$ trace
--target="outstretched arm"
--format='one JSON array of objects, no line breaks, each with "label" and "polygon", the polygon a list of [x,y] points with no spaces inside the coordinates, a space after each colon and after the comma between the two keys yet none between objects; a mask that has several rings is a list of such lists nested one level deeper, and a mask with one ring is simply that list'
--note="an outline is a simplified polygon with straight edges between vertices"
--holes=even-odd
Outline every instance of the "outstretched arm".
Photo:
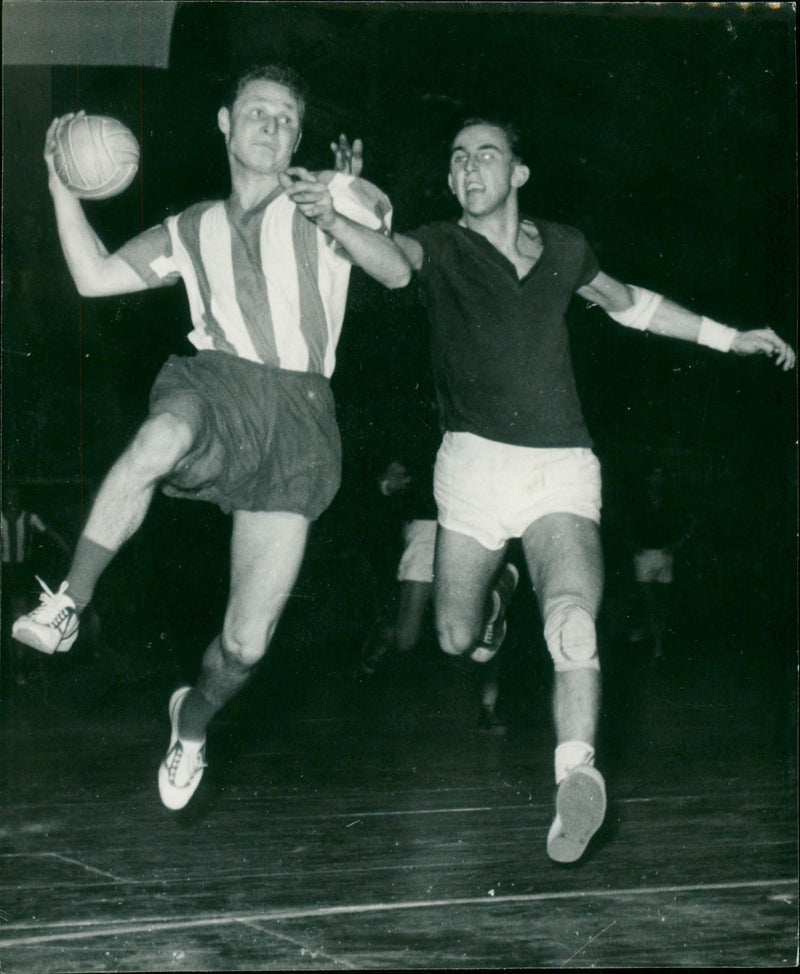
[{"label": "outstretched arm", "polygon": [[[345,134],[341,134],[338,141],[329,144],[334,157],[334,164],[337,171],[353,175],[358,177],[362,174],[364,161],[363,152],[363,140],[356,138],[351,145]],[[413,270],[420,271],[424,254],[422,246],[415,240],[393,232],[391,236],[406,257]]]},{"label": "outstretched arm", "polygon": [[706,345],[722,351],[731,351],[740,355],[767,355],[786,372],[794,367],[796,359],[794,350],[770,328],[742,331],[729,328],[688,310],[660,295],[618,281],[601,272],[589,284],[577,290],[580,296],[600,307],[621,324],[666,336]]},{"label": "outstretched arm", "polygon": [[128,293],[143,290],[148,286],[122,258],[109,253],[89,223],[80,202],[61,181],[55,169],[53,158],[56,146],[56,137],[61,127],[73,117],[72,113],[53,120],[46,135],[44,157],[48,172],[48,186],[53,200],[60,242],[70,271],[79,293],[83,296],[99,296]]},{"label": "outstretched arm", "polygon": [[403,253],[390,237],[380,231],[370,229],[344,216],[336,210],[327,184],[302,167],[292,167],[278,177],[281,184],[287,195],[304,215],[338,243],[347,253],[352,261],[377,280],[389,288],[404,288],[410,280],[411,269]]}]

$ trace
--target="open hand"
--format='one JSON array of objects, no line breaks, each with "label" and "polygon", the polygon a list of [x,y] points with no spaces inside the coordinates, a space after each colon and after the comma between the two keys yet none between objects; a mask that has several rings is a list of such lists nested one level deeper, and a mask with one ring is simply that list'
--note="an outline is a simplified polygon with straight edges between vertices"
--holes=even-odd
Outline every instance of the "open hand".
[{"label": "open hand", "polygon": [[330,144],[331,150],[334,154],[334,166],[337,171],[359,177],[363,169],[363,143],[361,139],[356,138],[351,146],[345,134],[341,134],[338,141]]},{"label": "open hand", "polygon": [[761,354],[766,355],[774,360],[776,365],[789,372],[795,365],[796,359],[795,351],[770,328],[753,330],[738,332],[731,347],[733,352],[740,355],[754,355]]}]

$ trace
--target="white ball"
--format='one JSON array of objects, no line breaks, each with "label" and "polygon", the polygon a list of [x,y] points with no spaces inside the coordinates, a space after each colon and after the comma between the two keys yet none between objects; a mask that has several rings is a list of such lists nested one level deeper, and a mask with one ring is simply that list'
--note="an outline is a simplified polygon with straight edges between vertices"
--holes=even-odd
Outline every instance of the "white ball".
[{"label": "white ball", "polygon": [[128,187],[138,171],[140,152],[137,140],[126,126],[114,118],[95,115],[77,115],[62,126],[57,136],[53,159],[57,174],[66,187],[76,196],[82,199],[102,200],[118,195]]}]

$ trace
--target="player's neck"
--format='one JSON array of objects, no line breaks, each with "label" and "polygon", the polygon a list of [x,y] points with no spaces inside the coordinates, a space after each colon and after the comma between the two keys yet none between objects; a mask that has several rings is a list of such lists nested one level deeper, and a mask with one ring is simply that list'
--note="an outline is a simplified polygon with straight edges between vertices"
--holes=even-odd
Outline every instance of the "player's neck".
[{"label": "player's neck", "polygon": [[518,208],[515,200],[509,199],[503,206],[487,214],[477,216],[464,211],[460,223],[471,230],[482,235],[502,253],[508,255],[515,253],[517,249],[517,242],[520,224]]},{"label": "player's neck", "polygon": [[247,211],[254,208],[279,187],[278,174],[257,174],[247,171],[237,171],[232,168],[231,177],[233,193],[237,198],[243,210]]}]

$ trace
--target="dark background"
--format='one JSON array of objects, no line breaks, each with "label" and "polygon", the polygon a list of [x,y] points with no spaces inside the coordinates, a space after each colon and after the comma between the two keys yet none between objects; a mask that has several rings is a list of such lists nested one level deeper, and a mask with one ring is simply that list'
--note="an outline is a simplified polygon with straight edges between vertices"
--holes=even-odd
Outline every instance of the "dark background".
[{"label": "dark background", "polygon": [[[50,117],[80,108],[124,120],[142,142],[142,166],[131,188],[115,199],[85,207],[109,249],[196,200],[228,194],[227,165],[216,121],[219,79],[253,61],[282,60],[301,70],[312,91],[298,163],[314,168],[330,168],[329,142],[343,132],[366,141],[366,175],[392,197],[397,230],[456,214],[445,182],[447,138],[463,115],[498,111],[518,122],[533,176],[521,195],[525,211],[581,227],[609,274],[660,291],[693,309],[740,328],[771,325],[796,348],[796,103],[794,13],[789,5],[180,3],[173,27],[169,67],[4,66],[3,319],[3,480],[24,486],[29,504],[74,542],[98,481],[144,417],[150,384],[167,354],[187,351],[188,307],[181,287],[115,299],[78,300],[59,248],[40,152]],[[794,688],[796,655],[796,381],[763,359],[747,360],[627,331],[576,300],[570,318],[574,363],[586,414],[605,471],[604,531],[609,572],[607,614],[624,598],[631,571],[623,538],[626,509],[652,463],[666,465],[679,500],[699,520],[676,585],[685,632],[763,662],[768,694]],[[381,534],[369,499],[385,445],[399,419],[428,400],[427,333],[413,287],[390,294],[355,270],[334,384],[345,445],[345,479],[340,496],[315,528],[299,592],[324,577],[325,598],[340,613],[289,611],[294,643],[310,642],[325,654],[355,652],[371,605],[360,588],[372,574],[368,542]],[[109,632],[138,649],[165,641],[196,667],[198,639],[214,632],[225,597],[228,523],[215,509],[157,498],[143,530],[104,576],[97,598]]]}]

